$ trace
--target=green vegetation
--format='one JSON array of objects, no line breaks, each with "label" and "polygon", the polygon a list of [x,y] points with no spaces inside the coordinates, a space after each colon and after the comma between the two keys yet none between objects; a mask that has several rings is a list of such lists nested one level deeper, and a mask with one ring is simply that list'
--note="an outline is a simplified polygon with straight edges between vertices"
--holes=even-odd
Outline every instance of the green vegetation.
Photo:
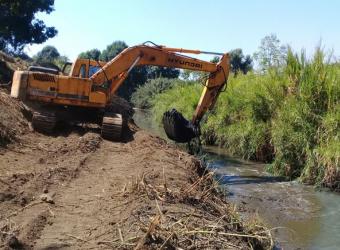
[{"label": "green vegetation", "polygon": [[121,52],[129,46],[123,41],[118,41],[120,40],[116,41],[115,41],[111,44],[110,44],[100,53],[99,58],[102,61],[109,61],[112,59]]},{"label": "green vegetation", "polygon": [[[241,72],[245,74],[249,71],[253,69],[252,61],[253,61],[250,55],[245,56],[243,53],[242,49],[234,49],[229,52],[230,58],[231,70],[236,76],[238,72]],[[216,61],[214,62],[219,62],[217,61]]]},{"label": "green vegetation", "polygon": [[132,95],[131,100],[134,105],[135,106],[139,108],[146,109],[148,109],[152,107],[153,100],[156,95],[169,89],[173,86],[177,86],[179,84],[184,83],[186,82],[178,79],[161,78],[157,78],[155,79],[150,79],[143,85],[138,87],[134,93]]},{"label": "green vegetation", "polygon": [[98,61],[101,54],[100,50],[96,49],[92,49],[87,51],[86,51],[79,54],[78,57],[79,58],[88,59],[92,59]]},{"label": "green vegetation", "polygon": [[11,54],[21,54],[24,47],[28,44],[39,44],[44,42],[48,39],[53,37],[57,34],[57,30],[53,27],[47,27],[43,21],[36,18],[36,13],[43,12],[49,14],[54,10],[54,0],[0,0],[0,49]]},{"label": "green vegetation", "polygon": [[265,71],[273,67],[279,68],[280,67],[285,64],[286,60],[288,47],[286,45],[282,45],[280,41],[275,34],[270,34],[261,39],[261,43],[258,49],[259,50],[254,53],[254,59],[257,60],[262,71]]},{"label": "green vegetation", "polygon": [[160,123],[164,112],[171,108],[175,108],[182,113],[185,117],[190,118],[192,116],[201,92],[201,86],[191,81],[183,82],[185,81],[180,81],[167,91],[155,96],[156,97],[152,100],[153,106],[153,113],[158,123]]},{"label": "green vegetation", "polygon": [[57,49],[53,46],[46,46],[40,51],[32,58],[34,63],[42,66],[47,67],[59,69],[62,69],[65,63],[69,61],[67,57],[65,56],[61,56]]},{"label": "green vegetation", "polygon": [[[289,49],[284,62],[279,65],[266,67],[264,73],[260,74],[251,72],[246,75],[241,74],[229,78],[227,91],[222,93],[214,109],[204,119],[202,129],[202,141],[206,144],[216,144],[226,148],[231,154],[248,159],[264,161],[270,163],[268,169],[274,173],[292,178],[301,177],[302,182],[325,186],[340,190],[340,140],[340,66],[328,61],[322,50],[317,49],[313,58],[308,60],[304,53],[295,54]],[[198,84],[182,82],[160,94],[156,95],[153,101],[153,112],[159,123],[163,113],[173,107],[181,111],[186,118],[190,118],[198,101],[202,87]]]}]

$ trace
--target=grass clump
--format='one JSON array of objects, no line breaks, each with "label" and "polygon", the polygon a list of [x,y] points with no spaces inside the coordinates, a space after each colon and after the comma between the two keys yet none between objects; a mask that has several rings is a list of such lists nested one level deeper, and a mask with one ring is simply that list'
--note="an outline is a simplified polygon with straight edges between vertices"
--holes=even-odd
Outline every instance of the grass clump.
[{"label": "grass clump", "polygon": [[340,139],[340,105],[338,104],[334,109],[326,113],[317,132],[317,146],[309,151],[306,163],[306,167],[303,170],[301,178],[304,182],[312,184],[323,185],[335,190],[340,190]]},{"label": "grass clump", "polygon": [[339,146],[339,103],[340,91],[339,68],[336,64],[332,64],[326,59],[325,55],[321,49],[317,49],[312,60],[307,60],[304,54],[300,55],[294,54],[290,51],[288,54],[287,64],[285,73],[289,80],[289,90],[288,94],[276,117],[273,117],[272,128],[272,139],[275,150],[275,159],[270,169],[275,173],[282,174],[294,178],[302,176],[301,180],[307,183],[315,184],[335,188],[339,185],[339,154],[335,148]]}]

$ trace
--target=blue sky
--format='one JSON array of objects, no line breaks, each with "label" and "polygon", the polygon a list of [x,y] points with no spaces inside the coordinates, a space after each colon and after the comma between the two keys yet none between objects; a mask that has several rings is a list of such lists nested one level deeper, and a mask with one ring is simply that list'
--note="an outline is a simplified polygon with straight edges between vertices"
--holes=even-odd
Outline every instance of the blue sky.
[{"label": "blue sky", "polygon": [[102,49],[115,40],[123,40],[129,45],[136,45],[148,40],[171,47],[177,47],[222,52],[241,47],[246,54],[253,54],[259,45],[262,37],[274,32],[282,42],[291,45],[295,50],[306,49],[309,55],[322,39],[322,45],[329,49],[333,49],[336,56],[340,57],[340,1],[334,0],[287,0],[283,1],[255,0],[232,1],[224,0],[167,0],[126,0],[122,1],[106,0],[91,1],[87,0],[55,0],[55,11],[49,15],[39,14],[36,16],[45,21],[47,25],[54,26],[58,29],[58,35],[41,45],[35,45],[27,47],[26,51],[29,55],[33,55],[45,45],[54,45],[61,54],[68,56],[71,60],[75,59],[80,52],[94,48]]}]

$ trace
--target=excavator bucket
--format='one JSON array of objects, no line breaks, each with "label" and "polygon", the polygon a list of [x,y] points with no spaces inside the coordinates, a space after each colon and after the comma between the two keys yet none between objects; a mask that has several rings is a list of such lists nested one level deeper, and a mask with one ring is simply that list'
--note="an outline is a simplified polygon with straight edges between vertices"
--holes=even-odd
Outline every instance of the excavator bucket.
[{"label": "excavator bucket", "polygon": [[162,120],[164,129],[169,139],[182,143],[188,142],[199,135],[199,127],[196,126],[189,121],[184,118],[182,114],[177,111],[176,109],[171,109],[173,110],[168,111],[163,114],[163,118]]}]

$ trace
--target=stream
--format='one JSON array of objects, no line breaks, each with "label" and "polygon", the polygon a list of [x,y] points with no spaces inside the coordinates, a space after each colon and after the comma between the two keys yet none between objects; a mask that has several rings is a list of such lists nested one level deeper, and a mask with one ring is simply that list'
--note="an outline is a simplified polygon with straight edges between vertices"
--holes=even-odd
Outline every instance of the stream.
[{"label": "stream", "polygon": [[[283,178],[271,175],[265,171],[265,164],[241,160],[228,155],[224,149],[214,146],[204,147],[205,158],[209,168],[214,170],[219,183],[225,187],[228,193],[228,199],[238,206],[240,212],[242,217],[251,218],[258,215],[271,231],[276,243],[275,249],[340,249],[340,194],[324,191],[316,191],[313,187],[303,185],[295,181],[287,181]],[[164,131],[155,124],[152,119],[150,113],[136,109],[134,119],[138,126],[154,134],[164,138],[166,137]]]}]

